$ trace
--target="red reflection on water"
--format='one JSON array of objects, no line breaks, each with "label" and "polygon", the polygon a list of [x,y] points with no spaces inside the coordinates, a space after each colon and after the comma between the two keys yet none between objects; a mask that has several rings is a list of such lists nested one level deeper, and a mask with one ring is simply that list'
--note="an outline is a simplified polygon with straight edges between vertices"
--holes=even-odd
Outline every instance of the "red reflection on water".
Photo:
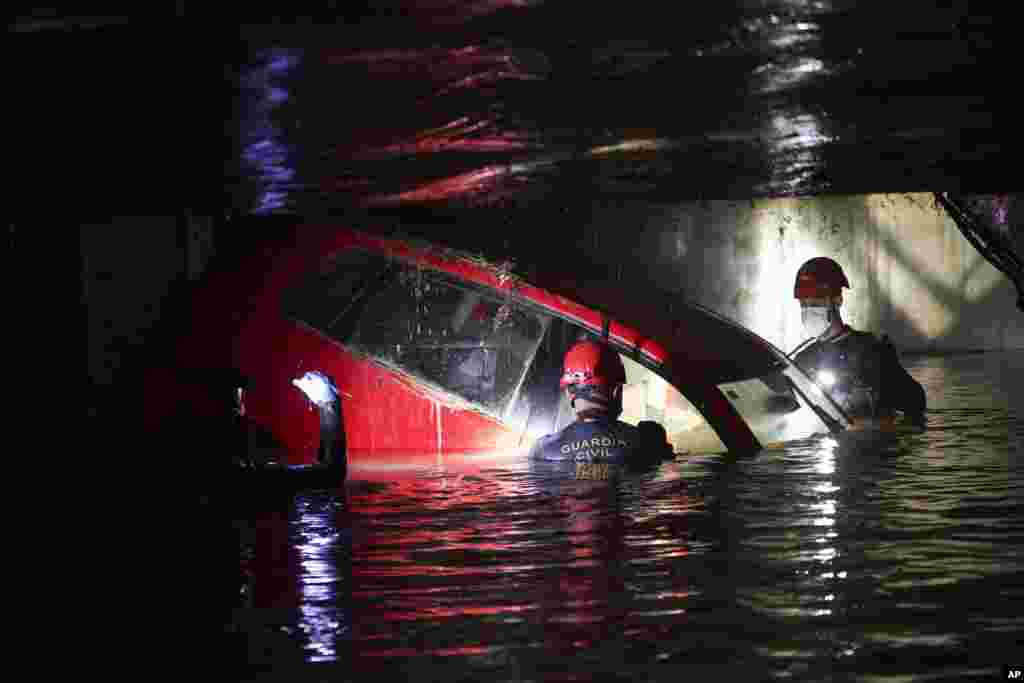
[{"label": "red reflection on water", "polygon": [[[481,646],[465,646],[449,648],[444,648],[432,650],[431,654],[435,656],[460,656],[486,654],[503,649],[498,646]],[[379,658],[402,657],[412,657],[424,654],[421,650],[413,648],[392,648],[394,649],[381,650],[371,653],[371,656]]]},{"label": "red reflection on water", "polygon": [[431,11],[443,16],[450,16],[453,21],[461,22],[496,13],[503,10],[525,8],[541,4],[542,0],[473,0],[469,1],[463,0],[415,0],[414,4],[419,10]]},{"label": "red reflection on water", "polygon": [[555,504],[565,516],[563,524],[570,537],[570,543],[566,566],[562,571],[548,573],[547,581],[539,587],[540,621],[544,629],[544,647],[551,654],[563,655],[582,647],[588,647],[607,637],[615,637],[625,615],[623,610],[616,606],[615,597],[625,595],[626,588],[619,566],[627,560],[624,539],[624,520],[618,508],[617,491],[612,482],[572,482]]},{"label": "red reflection on water", "polygon": [[[385,78],[392,88],[419,99],[418,105],[428,109],[416,111],[418,120],[423,121],[423,116],[443,109],[447,101],[442,97],[461,90],[475,90],[488,95],[495,94],[489,87],[505,80],[537,80],[543,77],[541,73],[535,73],[523,60],[507,49],[471,45],[463,48],[397,49],[349,51],[328,50],[322,53],[322,61],[329,67],[360,70],[352,75],[371,79],[376,82]],[[533,68],[542,71],[547,70],[546,62],[533,58]],[[339,73],[339,80],[345,83],[348,79]],[[435,125],[441,126],[449,119],[444,119]]]},{"label": "red reflection on water", "polygon": [[324,61],[331,65],[360,64],[374,74],[399,76],[405,79],[415,75],[430,76],[435,80],[454,80],[464,77],[466,68],[496,67],[507,66],[511,71],[516,68],[512,54],[502,49],[473,45],[460,48],[390,49],[347,51],[328,51],[324,53]]},{"label": "red reflection on water", "polygon": [[612,480],[538,479],[492,472],[482,477],[425,478],[361,490],[351,499],[353,516],[353,666],[362,673],[418,669],[437,657],[455,657],[452,667],[512,667],[544,680],[555,680],[547,662],[582,657],[581,667],[620,659],[610,648],[652,656],[672,648],[671,637],[686,618],[685,601],[694,593],[684,572],[674,573],[674,558],[687,554],[686,495],[678,487],[664,488],[643,503],[623,497],[623,482]]},{"label": "red reflection on water", "polygon": [[[416,157],[444,152],[473,153],[512,153],[540,146],[524,132],[513,130],[508,122],[493,114],[459,114],[466,111],[464,103],[453,110],[450,95],[466,91],[487,98],[496,98],[498,85],[504,81],[537,80],[543,78],[507,49],[471,45],[462,48],[396,49],[352,51],[325,51],[321,60],[329,66],[339,67],[338,83],[348,83],[355,79],[367,79],[368,83],[388,82],[395,101],[407,101],[416,111],[415,119],[384,115],[378,121],[361,129],[357,138],[351,138],[333,148],[332,155],[348,162],[372,161],[397,157]],[[494,165],[469,171],[397,193],[371,196],[370,181],[357,176],[324,180],[321,184],[325,191],[347,191],[358,197],[368,197],[367,204],[379,204],[440,200],[483,193],[495,193],[489,200],[500,199],[512,190],[506,183],[496,183],[496,177],[507,174],[507,167]],[[517,3],[481,3],[498,7]],[[543,62],[533,68],[546,69]],[[463,5],[462,11],[476,11]],[[477,111],[494,109],[486,106]]]},{"label": "red reflection on water", "polygon": [[406,202],[425,202],[447,200],[466,195],[486,195],[487,201],[494,201],[506,196],[514,195],[516,185],[507,165],[491,165],[476,170],[435,181],[413,189],[395,194],[373,197],[368,202],[372,204],[388,204]]},{"label": "red reflection on water", "polygon": [[[520,533],[509,518],[503,535],[501,524],[485,518],[492,527],[447,517],[438,509],[437,526],[424,527],[422,516],[409,519],[420,524],[406,528],[370,522],[370,533],[354,535],[353,576],[357,609],[353,619],[355,640],[380,644],[355,650],[372,659],[423,655],[426,650],[399,646],[400,634],[438,627],[446,621],[474,618],[471,632],[474,642],[458,647],[429,648],[430,655],[464,655],[488,653],[502,642],[499,625],[508,619],[526,623],[542,637],[544,650],[561,655],[574,648],[589,647],[608,637],[617,636],[626,611],[620,598],[627,591],[620,566],[625,562],[624,521],[618,510],[613,482],[572,482],[554,499],[537,501],[551,530],[560,529],[568,535],[543,546]],[[372,493],[359,501],[360,514],[368,507],[379,510],[394,504],[393,492],[386,492],[387,500],[376,500]],[[492,500],[478,499],[483,512],[502,506],[491,491]],[[428,505],[423,489],[409,495],[420,505]],[[458,513],[471,507],[463,500]]]},{"label": "red reflection on water", "polygon": [[412,139],[395,142],[377,147],[362,148],[354,153],[356,159],[424,154],[442,152],[466,152],[489,153],[518,151],[527,148],[528,144],[521,135],[506,131],[499,134],[492,132],[498,126],[494,120],[482,120],[471,122],[468,117],[463,117],[444,126],[419,133]]}]

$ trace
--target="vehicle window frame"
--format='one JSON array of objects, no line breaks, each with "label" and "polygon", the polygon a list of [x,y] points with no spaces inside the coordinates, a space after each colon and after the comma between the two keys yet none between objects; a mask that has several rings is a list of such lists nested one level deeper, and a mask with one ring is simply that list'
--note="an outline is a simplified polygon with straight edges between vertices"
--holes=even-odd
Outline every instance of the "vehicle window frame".
[{"label": "vehicle window frame", "polygon": [[[703,410],[700,397],[678,386],[663,362],[653,358],[647,350],[617,340],[606,331],[614,318],[598,308],[577,303],[594,312],[601,318],[604,329],[577,317],[531,300],[519,292],[514,281],[508,288],[497,288],[470,280],[413,257],[378,251],[359,245],[351,245],[335,251],[321,259],[316,266],[320,269],[343,253],[359,252],[369,261],[376,260],[385,265],[384,270],[372,269],[380,277],[397,269],[428,271],[446,287],[483,295],[492,300],[501,300],[540,317],[542,329],[525,358],[514,388],[498,411],[482,402],[465,397],[429,378],[350,343],[357,327],[350,325],[341,338],[304,320],[287,310],[285,303],[296,287],[308,286],[309,273],[304,274],[282,293],[280,303],[285,318],[310,330],[352,354],[366,359],[390,370],[411,376],[431,392],[439,392],[456,405],[462,405],[506,423],[516,411],[523,387],[535,363],[538,350],[551,329],[551,320],[557,318],[597,339],[605,341],[611,348],[629,358],[664,381],[682,396],[697,411],[723,444],[729,443],[715,423]],[[788,356],[770,345],[779,363],[779,372],[788,377],[791,371],[801,372]],[[801,398],[802,407],[809,407],[821,420],[821,412],[804,388],[791,380],[794,390]],[[741,326],[699,306],[695,307],[726,323],[739,334],[753,334]],[[366,292],[371,276],[357,281],[353,291]],[[342,317],[357,304],[354,300],[335,320]],[[709,382],[704,389],[721,391],[717,384]],[[373,292],[360,298],[366,302],[373,300]],[[756,374],[736,381],[760,379]],[[741,419],[751,429],[748,420],[741,415]]]}]

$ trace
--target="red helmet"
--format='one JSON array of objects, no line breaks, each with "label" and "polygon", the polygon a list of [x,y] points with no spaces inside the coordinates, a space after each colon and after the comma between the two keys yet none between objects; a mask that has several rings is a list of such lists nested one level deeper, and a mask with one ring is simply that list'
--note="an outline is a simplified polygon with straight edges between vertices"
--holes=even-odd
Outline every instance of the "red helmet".
[{"label": "red helmet", "polygon": [[580,341],[568,350],[564,359],[563,372],[560,382],[562,388],[575,386],[586,387],[608,387],[612,388],[623,385],[626,380],[625,369],[619,354],[608,346],[594,341]]},{"label": "red helmet", "polygon": [[843,287],[850,288],[850,285],[842,269],[836,261],[826,257],[816,257],[805,262],[798,271],[794,288],[794,297],[798,299],[811,298],[832,298],[841,296]]}]

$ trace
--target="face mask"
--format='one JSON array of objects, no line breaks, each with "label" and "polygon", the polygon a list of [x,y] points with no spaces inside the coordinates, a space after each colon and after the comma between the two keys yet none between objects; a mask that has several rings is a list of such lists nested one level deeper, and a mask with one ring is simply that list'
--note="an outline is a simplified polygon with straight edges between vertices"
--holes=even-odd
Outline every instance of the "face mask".
[{"label": "face mask", "polygon": [[808,337],[818,337],[827,330],[831,322],[829,314],[829,307],[825,306],[803,307],[801,311],[801,316],[803,328]]}]

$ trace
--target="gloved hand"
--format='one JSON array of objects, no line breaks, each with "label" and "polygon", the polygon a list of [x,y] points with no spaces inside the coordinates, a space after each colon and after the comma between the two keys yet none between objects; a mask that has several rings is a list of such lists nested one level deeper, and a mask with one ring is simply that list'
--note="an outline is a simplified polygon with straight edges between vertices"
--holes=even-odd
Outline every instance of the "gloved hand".
[{"label": "gloved hand", "polygon": [[665,459],[670,459],[674,457],[673,447],[668,443],[666,430],[660,423],[649,420],[641,420],[637,426],[640,442],[638,450],[642,455],[645,462],[659,462]]}]

